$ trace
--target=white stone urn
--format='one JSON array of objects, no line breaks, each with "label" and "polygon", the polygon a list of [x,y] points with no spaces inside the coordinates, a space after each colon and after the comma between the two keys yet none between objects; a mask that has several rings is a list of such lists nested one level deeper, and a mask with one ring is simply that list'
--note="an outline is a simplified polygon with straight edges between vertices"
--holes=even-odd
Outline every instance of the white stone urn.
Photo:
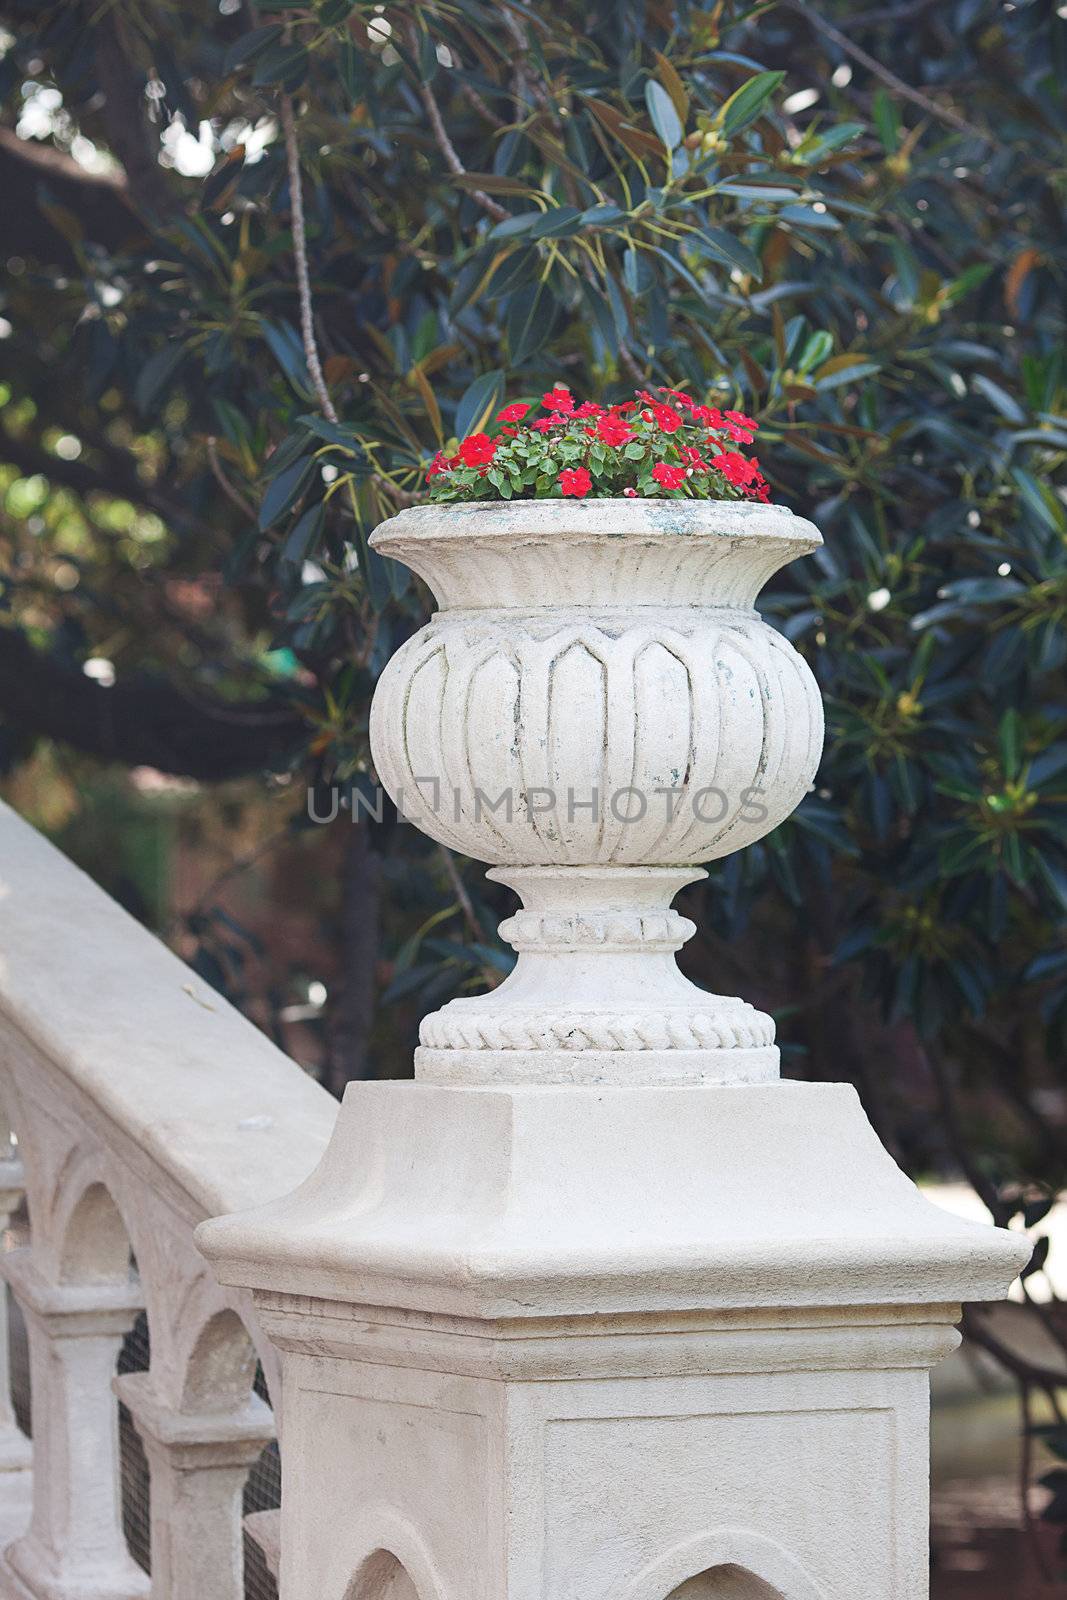
[{"label": "white stone urn", "polygon": [[808,790],[821,755],[823,727],[820,695],[803,658],[753,609],[758,592],[775,571],[822,543],[816,528],[783,508],[757,504],[653,500],[565,500],[414,508],[380,525],[371,542],[380,554],[403,562],[430,585],[440,610],[390,659],[374,696],[369,733],[378,776],[404,816],[437,841],[487,863],[524,901],[499,930],[520,954],[514,972],[490,995],[457,999],[423,1021],[415,1075],[438,1081],[661,1083],[763,1081],[779,1075],[772,1020],[739,999],[707,994],[682,977],[673,956],[695,928],[669,906],[678,889],[703,875],[699,865],[753,843],[788,817]]}]

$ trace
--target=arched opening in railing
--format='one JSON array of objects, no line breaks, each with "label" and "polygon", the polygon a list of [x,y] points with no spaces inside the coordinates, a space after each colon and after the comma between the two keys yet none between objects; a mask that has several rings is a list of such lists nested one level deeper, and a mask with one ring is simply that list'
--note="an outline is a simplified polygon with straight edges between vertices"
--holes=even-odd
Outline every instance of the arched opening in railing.
[{"label": "arched opening in railing", "polygon": [[397,1558],[387,1551],[378,1549],[361,1566],[344,1600],[423,1600],[411,1577]]},{"label": "arched opening in railing", "polygon": [[744,1568],[731,1564],[720,1566],[696,1575],[672,1590],[665,1600],[785,1600],[782,1592]]},{"label": "arched opening in railing", "polygon": [[225,1310],[215,1314],[204,1324],[194,1342],[185,1371],[181,1400],[181,1411],[189,1413],[224,1412],[235,1409],[247,1401],[252,1391],[256,1376],[256,1355],[253,1343],[242,1321],[233,1310]]},{"label": "arched opening in railing", "polygon": [[137,1271],[129,1236],[123,1219],[109,1191],[102,1182],[93,1182],[86,1187],[70,1212],[63,1233],[59,1264],[59,1277],[62,1284],[98,1284],[136,1281]]}]

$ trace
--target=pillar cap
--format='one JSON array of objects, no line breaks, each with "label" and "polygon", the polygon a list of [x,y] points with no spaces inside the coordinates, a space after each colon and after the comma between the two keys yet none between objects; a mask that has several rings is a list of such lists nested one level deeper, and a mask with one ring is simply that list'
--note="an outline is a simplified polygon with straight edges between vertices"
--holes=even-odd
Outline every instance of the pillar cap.
[{"label": "pillar cap", "polygon": [[1030,1254],[1024,1237],[953,1217],[925,1199],[878,1143],[851,1086],[795,1084],[660,1088],[532,1087],[456,1088],[381,1082],[350,1084],[329,1149],[316,1172],[292,1195],[269,1205],[201,1224],[196,1240],[225,1284],[286,1294],[484,1319],[726,1309],[939,1305],[1002,1297]]}]

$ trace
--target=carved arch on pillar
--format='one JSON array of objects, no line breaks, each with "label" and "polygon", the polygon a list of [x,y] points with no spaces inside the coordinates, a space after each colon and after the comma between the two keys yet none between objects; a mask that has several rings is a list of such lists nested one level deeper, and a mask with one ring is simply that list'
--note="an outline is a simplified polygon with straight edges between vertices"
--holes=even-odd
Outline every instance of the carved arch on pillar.
[{"label": "carved arch on pillar", "polygon": [[603,1600],[828,1600],[823,1589],[807,1574],[796,1559],[779,1543],[745,1528],[720,1528],[677,1547],[648,1567],[620,1594],[616,1592]]},{"label": "carved arch on pillar", "polygon": [[238,1314],[232,1308],[216,1311],[201,1327],[187,1358],[183,1375],[180,1408],[183,1412],[206,1412],[236,1410],[248,1401],[255,1379],[257,1355],[251,1336]]},{"label": "carved arch on pillar", "polygon": [[348,1600],[422,1600],[420,1595],[407,1571],[395,1556],[384,1550],[379,1550],[367,1558],[356,1575]]},{"label": "carved arch on pillar", "polygon": [[58,1243],[58,1274],[61,1282],[69,1284],[131,1281],[134,1275],[132,1264],[133,1245],[129,1229],[110,1190],[104,1181],[94,1177],[82,1187],[61,1221]]},{"label": "carved arch on pillar", "polygon": [[354,1575],[344,1595],[344,1600],[446,1600],[434,1562],[408,1519],[388,1506],[371,1506],[360,1520],[357,1549],[367,1552],[359,1558]]}]

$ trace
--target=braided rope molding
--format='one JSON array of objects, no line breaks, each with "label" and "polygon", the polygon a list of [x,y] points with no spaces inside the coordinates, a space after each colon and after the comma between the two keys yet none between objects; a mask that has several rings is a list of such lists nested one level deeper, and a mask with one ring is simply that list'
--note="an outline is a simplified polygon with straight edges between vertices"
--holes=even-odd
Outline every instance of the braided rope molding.
[{"label": "braided rope molding", "polygon": [[672,910],[645,915],[615,912],[592,916],[584,914],[567,915],[520,911],[500,924],[499,935],[516,950],[564,949],[633,950],[677,950],[696,933],[696,923]]},{"label": "braided rope molding", "polygon": [[424,1019],[420,1028],[420,1043],[427,1048],[443,1050],[550,1050],[574,1052],[593,1050],[636,1052],[647,1050],[751,1049],[773,1045],[775,1032],[772,1019],[742,1001],[735,1008],[718,1012],[639,1012],[615,1014],[593,1012],[566,1014],[541,1012],[480,1014],[443,1010]]}]

